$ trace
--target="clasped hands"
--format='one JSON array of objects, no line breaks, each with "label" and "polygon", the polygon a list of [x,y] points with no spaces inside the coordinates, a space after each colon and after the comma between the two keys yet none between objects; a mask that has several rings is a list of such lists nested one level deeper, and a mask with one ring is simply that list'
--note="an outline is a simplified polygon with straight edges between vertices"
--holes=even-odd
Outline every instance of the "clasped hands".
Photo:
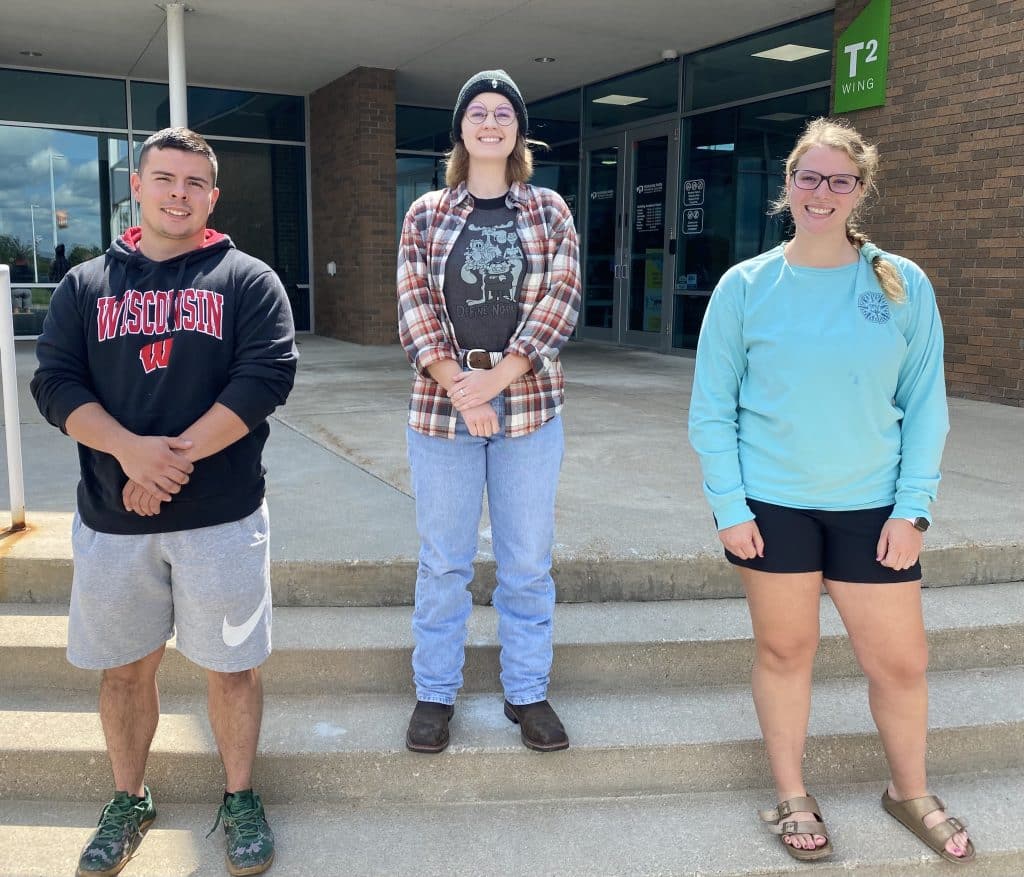
[{"label": "clasped hands", "polygon": [[164,436],[136,436],[115,456],[129,479],[122,491],[122,499],[125,510],[144,516],[158,515],[162,503],[170,501],[188,481],[194,467],[186,455],[193,445],[191,440]]},{"label": "clasped hands", "polygon": [[470,370],[459,372],[453,376],[451,385],[447,391],[454,407],[463,417],[472,436],[485,437],[495,434],[499,428],[497,415],[489,402],[505,388],[491,370]]}]

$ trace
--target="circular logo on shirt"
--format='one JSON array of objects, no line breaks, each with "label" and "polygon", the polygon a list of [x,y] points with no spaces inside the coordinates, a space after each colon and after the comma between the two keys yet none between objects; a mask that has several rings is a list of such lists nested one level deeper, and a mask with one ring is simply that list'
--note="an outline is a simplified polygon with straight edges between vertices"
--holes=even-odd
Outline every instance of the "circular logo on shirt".
[{"label": "circular logo on shirt", "polygon": [[864,318],[870,322],[878,324],[887,322],[891,316],[888,303],[883,293],[872,291],[866,291],[861,293],[858,299],[858,306]]}]

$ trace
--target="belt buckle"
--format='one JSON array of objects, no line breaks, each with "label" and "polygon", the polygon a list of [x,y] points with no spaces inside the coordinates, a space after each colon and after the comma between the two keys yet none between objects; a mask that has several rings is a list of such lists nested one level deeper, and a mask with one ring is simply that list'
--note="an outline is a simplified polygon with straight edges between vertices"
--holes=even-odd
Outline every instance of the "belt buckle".
[{"label": "belt buckle", "polygon": [[[467,351],[465,360],[467,367],[471,370],[488,370],[492,367],[490,355],[486,350],[479,348],[475,348]],[[481,364],[474,364],[474,358]]]}]

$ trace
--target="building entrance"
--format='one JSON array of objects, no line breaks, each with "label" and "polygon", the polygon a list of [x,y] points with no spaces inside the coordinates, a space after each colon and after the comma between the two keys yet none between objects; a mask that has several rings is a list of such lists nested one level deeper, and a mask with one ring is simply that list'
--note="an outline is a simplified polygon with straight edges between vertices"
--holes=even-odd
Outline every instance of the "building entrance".
[{"label": "building entrance", "polygon": [[678,148],[678,124],[665,122],[586,140],[583,147],[584,195],[581,206],[583,232],[581,242],[584,277],[583,313],[578,328],[580,337],[646,347],[662,351],[669,350],[672,300],[671,292],[675,269]]}]

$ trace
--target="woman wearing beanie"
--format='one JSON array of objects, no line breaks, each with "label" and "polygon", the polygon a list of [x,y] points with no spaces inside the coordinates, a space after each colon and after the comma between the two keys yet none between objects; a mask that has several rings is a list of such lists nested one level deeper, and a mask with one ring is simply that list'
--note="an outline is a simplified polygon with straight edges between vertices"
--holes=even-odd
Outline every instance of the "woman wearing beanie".
[{"label": "woman wearing beanie", "polygon": [[976,855],[961,821],[947,816],[942,800],[929,793],[926,774],[927,648],[920,595],[922,573],[919,557],[937,487],[948,422],[943,370],[943,334],[933,289],[923,270],[908,259],[880,251],[853,223],[863,198],[873,190],[879,155],[849,124],[820,118],[810,123],[786,161],[786,185],[775,208],[791,212],[795,233],[792,240],[726,271],[711,299],[699,338],[689,422],[690,439],[701,460],[705,488],[728,560],[740,569],[755,636],[753,695],[779,803],[760,814],[795,859],[817,861],[833,849],[817,803],[804,786],[802,763],[811,702],[812,669],[818,644],[820,592],[824,584],[844,623],[868,685],[870,708],[881,738],[892,777],[881,799],[884,809],[948,862],[965,863]]},{"label": "woman wearing beanie", "polygon": [[462,668],[483,494],[487,493],[497,582],[492,601],[497,611],[505,717],[519,725],[523,744],[540,752],[566,749],[569,737],[546,698],[552,657],[552,619],[556,592],[550,571],[554,528],[554,499],[563,450],[561,417],[565,383],[558,354],[574,329],[580,301],[577,237],[570,211],[558,193],[529,185],[533,161],[526,139],[528,119],[524,99],[507,72],[495,69],[470,77],[457,96],[445,188],[419,197],[406,214],[401,238],[397,279],[400,338],[414,371],[407,440],[421,546],[415,594],[413,670],[417,701],[406,735],[409,750],[438,753],[447,747],[454,702],[462,683]]}]

